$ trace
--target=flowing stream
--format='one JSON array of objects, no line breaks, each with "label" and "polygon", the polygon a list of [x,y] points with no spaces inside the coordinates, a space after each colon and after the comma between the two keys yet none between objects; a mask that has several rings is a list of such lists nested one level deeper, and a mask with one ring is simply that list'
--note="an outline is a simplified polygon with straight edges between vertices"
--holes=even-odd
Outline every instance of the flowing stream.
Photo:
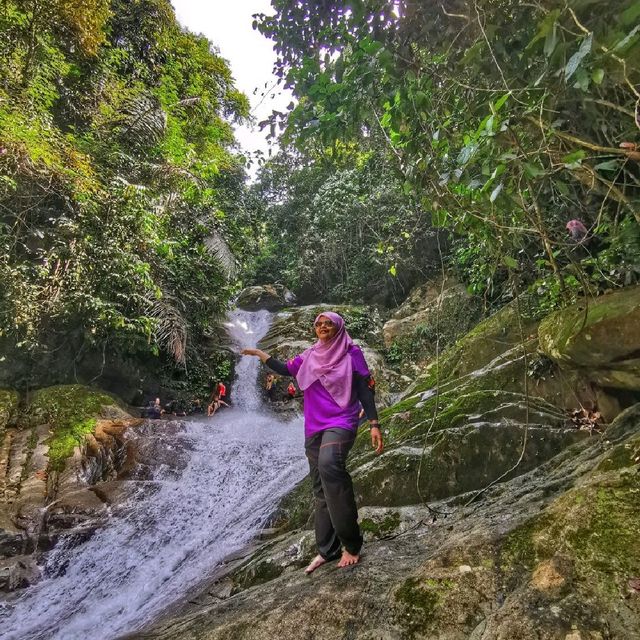
[{"label": "flowing stream", "polygon": [[[159,465],[152,480],[139,482],[141,490],[116,509],[106,525],[85,542],[75,546],[58,545],[47,557],[42,579],[13,602],[0,607],[0,637],[4,640],[85,640],[109,640],[139,630],[156,620],[169,606],[184,600],[186,594],[205,581],[227,556],[243,548],[259,533],[279,499],[305,475],[302,423],[300,417],[286,423],[260,409],[262,402],[256,384],[259,359],[247,356],[239,361],[230,409],[221,410],[212,418],[189,419],[180,425],[156,421],[140,429],[155,438],[170,457],[183,463]],[[229,315],[228,332],[239,347],[256,345],[271,324],[269,313],[236,311]],[[154,490],[144,492],[145,484]]]}]

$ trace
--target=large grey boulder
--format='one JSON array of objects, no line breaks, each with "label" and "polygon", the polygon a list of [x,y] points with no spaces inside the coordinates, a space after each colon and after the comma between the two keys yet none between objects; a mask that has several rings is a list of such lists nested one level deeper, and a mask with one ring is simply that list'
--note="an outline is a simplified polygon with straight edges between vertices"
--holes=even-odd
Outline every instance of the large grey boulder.
[{"label": "large grey boulder", "polygon": [[582,300],[572,306],[556,312],[541,322],[539,329],[540,345],[545,354],[560,365],[586,371],[593,380],[602,386],[635,391],[640,391],[640,286],[620,290],[594,299]]},{"label": "large grey boulder", "polygon": [[273,311],[295,304],[296,296],[283,285],[278,284],[260,285],[247,287],[240,292],[236,301],[236,305],[238,308],[250,311],[256,311],[262,309]]},{"label": "large grey boulder", "polygon": [[[436,325],[439,321],[443,329],[446,323],[451,323],[453,316],[460,316],[456,322],[457,330],[462,333],[471,328],[476,317],[475,309],[472,313],[472,297],[463,285],[446,281],[444,290],[433,295],[433,288],[423,288],[418,291],[424,291],[423,305],[412,313],[398,317],[397,313],[385,323],[383,330],[385,346],[389,347],[397,338],[410,337],[421,326]],[[410,299],[414,301],[420,296],[415,296]]]}]

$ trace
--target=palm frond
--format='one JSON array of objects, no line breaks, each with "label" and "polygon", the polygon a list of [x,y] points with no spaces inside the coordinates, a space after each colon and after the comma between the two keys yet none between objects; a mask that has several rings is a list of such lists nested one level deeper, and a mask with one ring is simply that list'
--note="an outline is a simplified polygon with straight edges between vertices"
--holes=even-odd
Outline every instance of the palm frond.
[{"label": "palm frond", "polygon": [[214,230],[212,234],[205,238],[205,245],[211,254],[217,259],[224,271],[227,278],[233,278],[237,273],[237,263],[234,255],[226,240],[220,231]]},{"label": "palm frond", "polygon": [[136,146],[146,146],[156,144],[162,139],[166,131],[167,119],[166,113],[161,109],[156,100],[143,96],[139,96],[124,108],[124,125],[119,135]]},{"label": "palm frond", "polygon": [[154,337],[157,343],[169,353],[179,365],[185,365],[188,333],[188,323],[174,302],[167,295],[150,303],[149,315],[157,322],[154,332]]}]

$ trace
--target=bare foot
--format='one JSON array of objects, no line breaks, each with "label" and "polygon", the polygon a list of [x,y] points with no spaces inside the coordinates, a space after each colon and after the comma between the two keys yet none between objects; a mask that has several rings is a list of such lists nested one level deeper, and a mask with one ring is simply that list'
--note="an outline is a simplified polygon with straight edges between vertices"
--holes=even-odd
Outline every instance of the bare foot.
[{"label": "bare foot", "polygon": [[348,566],[357,564],[359,562],[360,556],[351,554],[347,551],[343,550],[341,559],[338,563],[338,567],[342,568]]},{"label": "bare foot", "polygon": [[306,574],[310,574],[314,571],[321,566],[327,562],[321,555],[317,555],[306,568],[305,571]]}]

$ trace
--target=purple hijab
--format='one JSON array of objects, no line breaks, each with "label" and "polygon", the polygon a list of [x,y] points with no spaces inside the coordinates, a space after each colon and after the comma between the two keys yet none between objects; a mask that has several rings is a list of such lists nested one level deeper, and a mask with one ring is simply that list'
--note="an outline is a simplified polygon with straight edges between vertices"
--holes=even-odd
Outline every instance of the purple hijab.
[{"label": "purple hijab", "polygon": [[309,388],[317,379],[341,408],[349,406],[352,390],[352,360],[348,353],[349,349],[354,343],[345,328],[343,317],[333,312],[323,312],[316,317],[314,324],[322,315],[331,320],[338,328],[336,335],[330,340],[326,342],[319,341],[301,354],[303,362],[296,376],[299,385],[302,390]]}]

